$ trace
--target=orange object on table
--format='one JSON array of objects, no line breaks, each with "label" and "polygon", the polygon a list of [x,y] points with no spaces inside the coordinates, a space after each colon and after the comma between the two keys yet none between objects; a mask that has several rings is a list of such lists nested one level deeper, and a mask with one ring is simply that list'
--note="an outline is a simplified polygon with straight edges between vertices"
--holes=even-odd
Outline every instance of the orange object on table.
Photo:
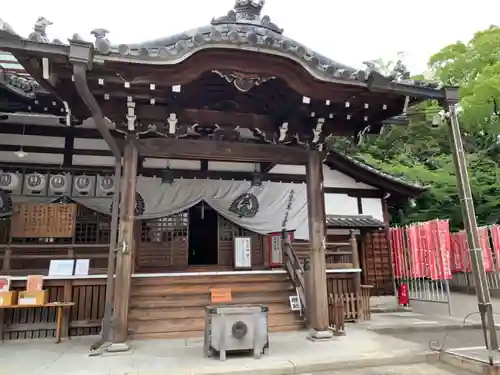
[{"label": "orange object on table", "polygon": [[214,288],[210,289],[212,303],[219,303],[230,302],[232,299],[231,289],[229,288]]}]

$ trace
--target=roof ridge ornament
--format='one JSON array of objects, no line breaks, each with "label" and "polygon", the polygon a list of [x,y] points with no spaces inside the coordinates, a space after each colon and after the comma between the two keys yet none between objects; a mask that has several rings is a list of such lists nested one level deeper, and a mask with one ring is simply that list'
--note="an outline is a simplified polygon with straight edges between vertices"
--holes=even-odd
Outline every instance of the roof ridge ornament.
[{"label": "roof ridge ornament", "polygon": [[29,34],[28,39],[32,41],[43,43],[50,43],[50,41],[47,35],[46,30],[48,26],[53,25],[53,23],[44,17],[38,17],[38,18],[33,28],[34,31]]},{"label": "roof ridge ornament", "polygon": [[252,25],[259,27],[266,28],[279,34],[283,34],[283,29],[278,27],[275,23],[271,22],[269,15],[261,16],[262,10],[265,4],[265,0],[235,0],[235,4],[232,10],[228,11],[227,15],[212,19],[211,25],[230,24]]}]

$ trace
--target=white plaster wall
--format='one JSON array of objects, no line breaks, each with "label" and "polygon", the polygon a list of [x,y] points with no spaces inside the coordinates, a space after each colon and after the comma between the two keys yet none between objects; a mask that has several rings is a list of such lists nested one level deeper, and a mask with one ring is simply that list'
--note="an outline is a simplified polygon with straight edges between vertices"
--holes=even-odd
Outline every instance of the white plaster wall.
[{"label": "white plaster wall", "polygon": [[366,184],[356,181],[352,178],[336,170],[331,170],[328,166],[324,166],[323,169],[324,183],[324,187],[346,188],[365,189],[376,189],[376,188]]},{"label": "white plaster wall", "polygon": [[362,203],[363,215],[370,215],[376,219],[380,220],[380,221],[384,222],[384,217],[382,201],[380,198],[362,198]]},{"label": "white plaster wall", "polygon": [[299,165],[290,165],[278,164],[272,168],[269,172],[269,173],[276,174],[284,174],[301,175],[305,175],[306,171],[305,166]]},{"label": "white plaster wall", "polygon": [[358,211],[357,198],[353,197],[350,197],[346,194],[331,194],[327,193],[324,200],[325,202],[325,207],[326,215],[359,215]]},{"label": "white plaster wall", "polygon": [[248,163],[228,162],[212,161],[208,161],[208,170],[217,171],[227,171],[250,172],[254,172],[256,169],[256,163]]},{"label": "white plaster wall", "polygon": [[112,156],[105,156],[83,155],[73,155],[72,160],[73,165],[88,166],[115,166],[115,158]]},{"label": "white plaster wall", "polygon": [[5,145],[15,145],[47,147],[56,148],[64,148],[65,139],[62,137],[34,136],[36,135],[9,134],[0,134],[0,144]]},{"label": "white plaster wall", "polygon": [[[350,177],[336,170],[331,170],[328,166],[323,165],[324,187],[343,188],[368,189],[376,189],[375,187],[356,181]],[[305,166],[297,165],[281,165],[279,164],[271,169],[269,173],[283,174],[306,175],[306,170]]]},{"label": "white plaster wall", "polygon": [[157,158],[145,158],[143,166],[145,168],[165,168],[168,163],[172,169],[191,170],[200,170],[201,166],[201,161],[197,160],[184,160],[170,159],[172,160]]},{"label": "white plaster wall", "polygon": [[30,163],[43,164],[48,164],[61,165],[63,162],[63,155],[61,154],[32,153],[28,153],[24,158],[20,158],[16,156],[13,152],[0,151],[0,161],[5,163],[22,164]]},{"label": "white plaster wall", "polygon": [[109,147],[104,139],[93,139],[79,138],[75,138],[74,141],[74,149],[93,150],[109,150]]}]

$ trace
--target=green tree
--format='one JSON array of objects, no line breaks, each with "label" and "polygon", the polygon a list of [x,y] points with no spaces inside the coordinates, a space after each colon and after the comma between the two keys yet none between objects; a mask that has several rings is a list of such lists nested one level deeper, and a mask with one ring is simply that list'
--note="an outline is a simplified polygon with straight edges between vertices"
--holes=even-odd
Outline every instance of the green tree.
[{"label": "green tree", "polygon": [[[460,108],[460,122],[467,156],[474,199],[479,224],[488,224],[500,221],[500,170],[498,164],[500,154],[500,27],[491,27],[475,34],[469,43],[459,42],[446,46],[431,57],[429,63],[432,77],[441,84],[460,86],[461,99]],[[378,136],[369,138],[360,147],[354,148],[341,143],[345,151],[356,157],[381,169],[410,181],[419,182],[430,187],[427,193],[417,200],[415,208],[408,205],[404,208],[404,215],[398,215],[399,209],[392,209],[392,222],[404,224],[415,221],[423,221],[439,217],[451,219],[452,227],[457,228],[462,227],[462,220],[454,170],[450,151],[448,129],[445,124],[436,127],[431,126],[432,119],[439,111],[438,103],[423,103],[408,110],[410,123],[408,127],[393,126]],[[377,66],[387,66],[381,61],[377,61]]]}]

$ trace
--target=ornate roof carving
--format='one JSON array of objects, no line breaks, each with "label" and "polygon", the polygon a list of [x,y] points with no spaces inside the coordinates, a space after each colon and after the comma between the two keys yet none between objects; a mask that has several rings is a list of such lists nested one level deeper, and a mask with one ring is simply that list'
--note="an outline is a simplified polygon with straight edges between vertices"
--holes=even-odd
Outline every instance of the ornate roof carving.
[{"label": "ornate roof carving", "polygon": [[[364,62],[366,69],[359,70],[340,63],[327,57],[284,35],[283,30],[271,21],[270,17],[266,15],[262,16],[265,0],[236,0],[233,8],[224,16],[213,19],[210,24],[167,37],[139,43],[127,44],[114,44],[107,38],[108,30],[101,28],[92,30],[91,34],[95,37],[94,45],[97,58],[105,59],[110,55],[114,60],[122,58],[130,62],[149,64],[174,64],[180,62],[199,50],[211,48],[230,49],[240,49],[282,56],[293,60],[301,64],[317,79],[352,82],[366,82],[375,69],[374,65],[368,61]],[[388,82],[396,82],[421,87],[437,88],[437,85],[409,79],[410,75],[403,63],[399,63],[395,71],[386,78]],[[55,39],[50,42],[47,29],[52,23],[43,17],[39,17],[28,39],[37,42],[56,44],[61,44],[60,40]],[[0,38],[6,35],[19,37],[11,26],[0,19]],[[70,39],[82,41],[82,37],[76,34]]]},{"label": "ornate roof carving", "polygon": [[230,24],[238,25],[236,24],[251,25],[266,28],[279,34],[283,34],[283,29],[278,27],[276,24],[272,23],[270,17],[266,15],[261,18],[261,12],[265,3],[265,0],[236,0],[235,3],[234,8],[231,10],[224,16],[212,19],[211,25]]}]

